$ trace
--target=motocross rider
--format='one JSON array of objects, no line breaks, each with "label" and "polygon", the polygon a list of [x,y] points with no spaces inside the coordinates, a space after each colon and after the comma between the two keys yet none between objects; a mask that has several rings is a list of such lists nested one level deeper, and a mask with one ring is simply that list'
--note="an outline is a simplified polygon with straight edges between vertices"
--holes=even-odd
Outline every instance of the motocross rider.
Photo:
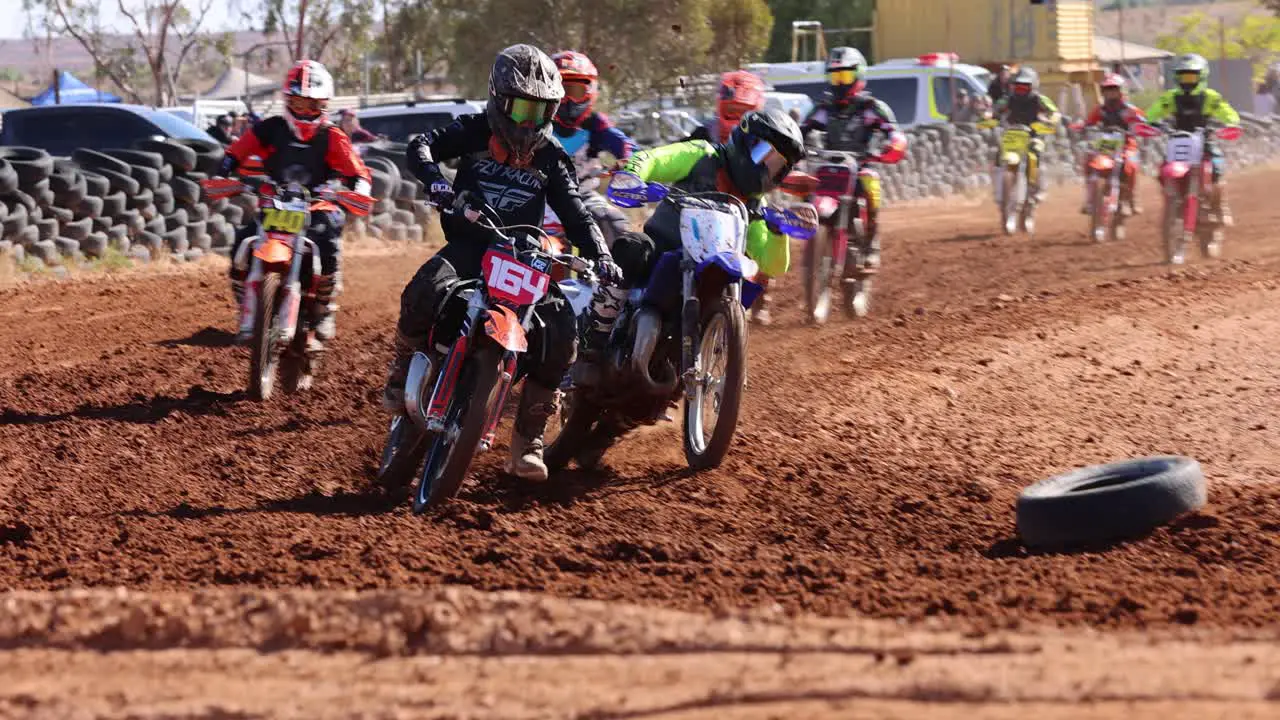
[{"label": "motocross rider", "polygon": [[[998,101],[992,111],[993,116],[1006,124],[1031,126],[1035,121],[1056,126],[1060,119],[1058,107],[1047,97],[1039,92],[1039,75],[1033,68],[1023,67],[1014,76],[1010,85],[1010,92]],[[1040,185],[1039,160],[1045,146],[1043,139],[1034,136],[1028,148],[1030,168],[1028,173],[1029,197],[1036,202],[1044,200],[1044,192]],[[999,182],[998,174],[1000,169],[1001,154],[998,149],[994,154],[993,169],[997,176],[992,178],[998,206],[1003,202],[1002,193],[1003,183]]]},{"label": "motocross rider", "polygon": [[745,113],[763,109],[765,102],[765,86],[762,80],[755,74],[745,70],[738,70],[722,74],[718,91],[716,113],[707,123],[697,128],[688,139],[698,139],[720,144],[727,143]]},{"label": "motocross rider", "polygon": [[[559,72],[550,58],[533,46],[518,43],[499,52],[491,70],[485,113],[461,116],[450,125],[412,139],[407,148],[407,166],[426,187],[431,203],[441,208],[460,207],[483,199],[507,225],[540,226],[545,205],[549,203],[562,221],[567,239],[589,260],[594,260],[602,284],[611,284],[621,278],[600,231],[579,196],[572,162],[560,145],[552,140],[552,120],[564,92]],[[384,393],[384,406],[395,413],[403,407],[406,376],[414,351],[425,349],[439,311],[449,287],[458,280],[480,277],[482,256],[492,240],[491,233],[459,215],[441,213],[440,222],[448,244],[420,268],[402,292],[394,355]],[[543,480],[548,474],[542,457],[545,422],[555,410],[558,387],[576,353],[576,320],[567,301],[554,285],[537,306],[540,331],[532,332],[526,360],[533,363],[525,381],[514,427],[507,472],[524,479]],[[460,158],[453,187],[443,178],[439,163]]]},{"label": "motocross rider", "polygon": [[[612,123],[607,116],[593,109],[599,93],[597,68],[585,54],[573,51],[561,51],[551,55],[561,75],[565,96],[556,112],[553,127],[555,137],[574,162],[580,182],[584,180],[591,159],[600,159],[610,171],[624,164],[636,150],[636,143]],[[615,237],[631,229],[627,217],[597,192],[581,192],[583,202],[603,232],[607,244],[611,247]]]},{"label": "motocross rider", "polygon": [[[753,218],[747,229],[746,254],[760,266],[756,282],[784,274],[789,266],[789,243],[786,236],[768,227],[758,213],[765,203],[764,195],[775,188],[805,154],[799,127],[789,115],[775,108],[746,114],[725,144],[714,144],[701,140],[683,141],[637,153],[615,179],[627,174],[638,182],[659,182],[691,192],[717,191],[732,194],[745,202]],[[615,242],[615,254],[629,286],[644,287],[658,258],[665,252],[680,248],[679,212],[671,203],[660,203],[642,233],[629,232]],[[591,331],[588,335],[588,360],[595,358],[617,319],[616,311],[606,317],[593,306]],[[575,381],[587,384],[593,381],[589,370],[575,376]]]},{"label": "motocross rider", "polygon": [[[1174,77],[1179,87],[1164,92],[1147,111],[1148,121],[1152,123],[1168,122],[1177,131],[1194,131],[1212,121],[1229,126],[1239,124],[1239,113],[1216,91],[1207,87],[1210,71],[1209,63],[1199,54],[1188,54],[1179,57],[1174,64]],[[1213,185],[1210,196],[1211,206],[1217,215],[1216,220],[1227,226],[1233,222],[1227,201],[1225,186],[1225,156],[1210,133],[1206,133],[1204,140],[1205,151],[1211,156]]]},{"label": "motocross rider", "polygon": [[[334,80],[322,64],[304,59],[289,69],[283,84],[284,108],[282,115],[267,118],[250,127],[227,148],[218,174],[225,177],[233,173],[253,156],[260,157],[266,174],[276,183],[303,176],[305,185],[313,187],[335,178],[341,179],[351,190],[367,195],[371,188],[371,175],[346,134],[328,121],[327,106],[334,92]],[[336,333],[334,300],[341,291],[341,238],[345,217],[341,210],[312,213],[312,225],[305,235],[316,244],[320,256],[321,274],[313,278],[316,316],[312,318],[313,337],[308,339],[308,351],[320,352]],[[259,233],[256,214],[237,233],[230,274],[232,288],[238,310],[243,306],[245,281],[250,264],[245,242]]]},{"label": "motocross rider", "polygon": [[[1137,138],[1129,129],[1135,124],[1144,122],[1146,116],[1141,109],[1129,102],[1125,90],[1125,80],[1117,74],[1111,73],[1104,77],[1100,87],[1103,97],[1103,103],[1092,110],[1084,122],[1084,127],[1100,127],[1104,129],[1121,129],[1126,131],[1124,181],[1120,197],[1121,207],[1127,206],[1130,214],[1137,215],[1141,212],[1137,199],[1136,187],[1138,174],[1136,161],[1138,148]],[[1081,209],[1081,214],[1089,214],[1089,183],[1085,183],[1085,199]],[[1085,175],[1088,175],[1088,156],[1085,160]]]},{"label": "motocross rider", "polygon": [[[806,138],[811,131],[826,131],[825,149],[864,156],[868,154],[870,143],[879,132],[888,140],[880,155],[884,163],[895,163],[905,155],[907,137],[896,128],[896,119],[890,107],[865,91],[867,62],[861,52],[852,47],[838,47],[831,50],[826,66],[829,88],[827,94],[801,126]],[[855,190],[867,200],[868,224],[863,237],[857,237],[864,270],[873,272],[880,267],[880,239],[878,229],[878,192],[870,192],[865,180],[860,178]]]}]

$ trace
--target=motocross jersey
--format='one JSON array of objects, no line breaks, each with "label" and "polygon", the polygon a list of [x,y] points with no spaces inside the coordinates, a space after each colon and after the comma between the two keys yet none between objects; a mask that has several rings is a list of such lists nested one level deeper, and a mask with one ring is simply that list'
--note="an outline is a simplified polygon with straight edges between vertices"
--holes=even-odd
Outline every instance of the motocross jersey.
[{"label": "motocross jersey", "polygon": [[636,151],[636,143],[622,131],[611,123],[607,116],[598,112],[592,112],[578,128],[566,128],[557,123],[553,124],[555,138],[573,161],[580,180],[589,172],[589,161],[606,152],[614,156],[619,164],[624,163]]},{"label": "motocross jersey", "polygon": [[[536,149],[530,167],[516,167],[500,161],[494,155],[492,133],[485,113],[461,116],[449,125],[415,137],[407,147],[407,164],[414,176],[426,186],[443,179],[438,163],[460,158],[454,189],[481,198],[496,211],[503,225],[524,225],[538,227],[542,222],[545,206],[549,205],[561,219],[567,239],[590,260],[609,256],[602,233],[583,204],[571,160],[558,143],[545,142]],[[440,221],[448,244],[441,252],[462,278],[479,275],[481,257],[493,238],[491,233],[458,215],[441,214]]]},{"label": "motocross jersey", "polygon": [[1049,116],[1046,122],[1053,125],[1059,120],[1059,111],[1056,105],[1047,97],[1038,93],[1026,95],[1006,94],[995,106],[993,110],[994,116],[1011,125],[1022,125],[1029,126],[1038,121],[1045,115]]},{"label": "motocross jersey", "polygon": [[1161,95],[1147,112],[1148,121],[1154,123],[1160,122],[1172,117],[1175,130],[1190,132],[1202,127],[1210,120],[1226,125],[1234,125],[1240,122],[1239,114],[1217,91],[1207,88],[1197,88],[1189,92],[1178,89],[1170,90]]},{"label": "motocross jersey", "polygon": [[[1124,101],[1118,106],[1110,106],[1107,102],[1097,106],[1089,114],[1084,123],[1086,127],[1098,126],[1108,130],[1121,129],[1127,130],[1133,125],[1144,121],[1145,115],[1141,109],[1131,103]],[[1126,136],[1126,151],[1132,151],[1137,148],[1137,138],[1130,133]]]},{"label": "motocross jersey", "polygon": [[890,107],[865,91],[856,95],[846,103],[834,103],[830,97],[824,99],[803,123],[801,129],[804,134],[817,130],[826,132],[825,148],[829,150],[854,153],[860,155],[867,153],[871,141],[878,131],[888,137],[897,132],[896,119]]},{"label": "motocross jersey", "polygon": [[313,187],[334,178],[340,178],[351,188],[367,193],[372,176],[352,146],[350,139],[339,127],[326,125],[309,141],[303,142],[295,136],[282,116],[275,116],[266,119],[251,128],[227,148],[219,174],[227,176],[252,156],[261,157],[265,173],[278,183],[297,179],[305,186]]},{"label": "motocross jersey", "polygon": [[[785,236],[770,230],[759,213],[766,203],[764,196],[744,197],[733,184],[726,170],[725,147],[702,140],[689,140],[638,152],[633,156],[624,169],[647,182],[658,182],[690,192],[724,192],[740,198],[747,204],[751,219],[747,231],[746,254],[757,262],[765,275],[775,277],[785,274],[789,260],[788,240]],[[661,203],[646,226],[647,231],[653,228],[679,238],[679,212],[669,203]]]}]

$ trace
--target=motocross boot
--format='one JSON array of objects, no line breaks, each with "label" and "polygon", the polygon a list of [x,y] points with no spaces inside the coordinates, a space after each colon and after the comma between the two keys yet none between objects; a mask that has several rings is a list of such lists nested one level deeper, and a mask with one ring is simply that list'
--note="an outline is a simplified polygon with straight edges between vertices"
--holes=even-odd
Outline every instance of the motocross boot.
[{"label": "motocross boot", "polygon": [[878,271],[881,265],[881,245],[879,233],[877,228],[873,226],[871,230],[870,238],[864,243],[861,252],[862,267],[866,272],[871,273]]},{"label": "motocross boot", "polygon": [[388,376],[384,387],[382,404],[384,409],[393,413],[400,413],[404,408],[405,384],[414,353],[426,348],[426,337],[409,337],[405,335],[397,328],[394,342],[394,356],[389,368]]},{"label": "motocross boot", "polygon": [[1224,227],[1231,227],[1234,223],[1233,217],[1227,199],[1227,194],[1224,179],[1220,179],[1213,186],[1211,190],[1211,201],[1217,221]]},{"label": "motocross boot", "polygon": [[628,293],[626,289],[615,287],[602,287],[597,290],[589,310],[588,325],[585,335],[581,354],[571,371],[572,384],[592,388],[600,382],[601,364],[604,360],[608,339],[625,304]]},{"label": "motocross boot", "polygon": [[751,313],[751,319],[754,324],[765,326],[770,325],[772,321],[770,309],[772,298],[769,292],[770,278],[766,277],[761,277],[756,281],[761,285],[762,289],[761,294],[753,305]]},{"label": "motocross boot", "polygon": [[308,340],[307,352],[314,354],[322,353],[325,349],[325,345],[336,336],[336,312],[338,308],[334,300],[340,289],[340,275],[336,272],[332,275],[320,275],[315,278],[315,298],[312,308],[312,328],[315,332]]},{"label": "motocross boot", "polygon": [[504,468],[507,473],[521,479],[541,482],[548,478],[548,470],[543,459],[544,441],[543,437],[548,417],[556,412],[558,392],[555,388],[546,388],[530,379],[525,382],[516,416],[510,445],[511,449],[510,457]]}]

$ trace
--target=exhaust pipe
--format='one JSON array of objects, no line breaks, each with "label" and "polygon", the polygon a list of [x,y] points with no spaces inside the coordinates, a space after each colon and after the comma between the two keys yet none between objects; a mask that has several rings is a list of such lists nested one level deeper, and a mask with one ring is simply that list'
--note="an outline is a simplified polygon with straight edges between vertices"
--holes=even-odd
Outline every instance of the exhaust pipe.
[{"label": "exhaust pipe", "polygon": [[662,323],[658,312],[651,308],[645,308],[640,310],[635,319],[636,335],[632,355],[632,370],[643,382],[648,393],[656,395],[664,394],[668,395],[675,390],[678,380],[675,371],[669,360],[663,362],[669,379],[660,383],[650,375],[649,366],[658,341]]}]

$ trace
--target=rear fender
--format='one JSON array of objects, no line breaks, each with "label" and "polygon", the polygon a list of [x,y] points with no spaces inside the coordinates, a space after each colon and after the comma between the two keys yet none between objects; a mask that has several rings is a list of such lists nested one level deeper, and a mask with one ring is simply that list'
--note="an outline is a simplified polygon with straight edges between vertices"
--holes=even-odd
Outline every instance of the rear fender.
[{"label": "rear fender", "polygon": [[815,207],[820,218],[825,220],[830,218],[835,215],[839,208],[839,200],[836,196],[820,195],[815,198]]},{"label": "rear fender", "polygon": [[1091,169],[1103,172],[1111,171],[1115,166],[1115,162],[1111,156],[1099,153],[1095,153],[1088,164]]},{"label": "rear fender", "polygon": [[1021,165],[1022,157],[1020,153],[1010,152],[1005,152],[1002,157],[1002,164],[1008,168],[1015,168]]},{"label": "rear fender", "polygon": [[499,306],[495,309],[488,309],[488,315],[484,327],[484,332],[500,346],[509,351],[521,353],[528,351],[528,343],[526,333],[518,318],[512,310],[503,306]]}]

